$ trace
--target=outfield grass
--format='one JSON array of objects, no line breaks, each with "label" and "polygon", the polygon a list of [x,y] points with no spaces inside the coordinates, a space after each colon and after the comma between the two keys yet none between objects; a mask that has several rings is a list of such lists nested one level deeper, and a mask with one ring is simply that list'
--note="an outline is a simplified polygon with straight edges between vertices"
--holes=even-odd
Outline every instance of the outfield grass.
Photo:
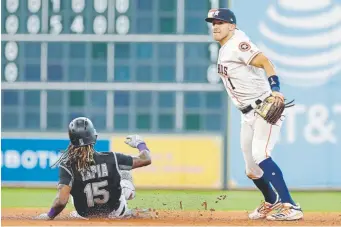
[{"label": "outfield grass", "polygon": [[[207,209],[224,210],[252,210],[259,204],[262,199],[260,192],[256,191],[178,191],[162,190],[158,191],[154,190],[139,190],[135,199],[129,202],[130,207],[152,208],[155,209],[176,210],[180,209],[180,202],[181,200],[183,209],[188,210],[203,210],[202,202],[207,201]],[[1,204],[2,208],[11,207],[44,207],[49,208],[56,194],[56,189],[39,189],[17,188],[2,188],[1,196],[2,196]],[[341,192],[293,192],[292,195],[295,200],[300,204],[305,211],[323,211],[327,212],[334,211],[341,211]],[[225,200],[218,200],[217,198],[222,195],[226,195]]]}]

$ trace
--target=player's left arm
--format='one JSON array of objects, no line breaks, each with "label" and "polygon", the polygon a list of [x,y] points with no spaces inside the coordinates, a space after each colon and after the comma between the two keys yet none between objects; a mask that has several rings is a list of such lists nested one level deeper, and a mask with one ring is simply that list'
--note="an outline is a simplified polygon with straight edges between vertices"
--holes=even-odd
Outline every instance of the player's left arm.
[{"label": "player's left arm", "polygon": [[59,184],[58,187],[58,191],[56,197],[50,210],[48,214],[48,216],[52,219],[53,219],[63,211],[66,206],[68,202],[71,190],[71,187],[68,185],[63,184]]},{"label": "player's left arm", "polygon": [[137,135],[130,135],[126,137],[126,139],[125,143],[134,148],[137,148],[139,151],[139,155],[137,156],[132,157],[132,169],[138,168],[150,165],[152,162],[151,155],[150,151],[147,146],[146,143],[141,136]]},{"label": "player's left arm", "polygon": [[52,220],[62,212],[66,206],[68,202],[72,187],[73,179],[72,171],[62,164],[61,164],[59,168],[59,178],[58,191],[55,199],[49,212],[48,213],[44,213],[35,218],[37,219],[46,220]]},{"label": "player's left arm", "polygon": [[283,103],[284,101],[284,97],[280,92],[280,85],[279,78],[276,73],[275,67],[274,66],[268,58],[262,53],[259,53],[250,61],[250,65],[260,68],[263,68],[266,73],[272,91],[272,95],[276,97],[276,102],[278,103],[282,101]]}]

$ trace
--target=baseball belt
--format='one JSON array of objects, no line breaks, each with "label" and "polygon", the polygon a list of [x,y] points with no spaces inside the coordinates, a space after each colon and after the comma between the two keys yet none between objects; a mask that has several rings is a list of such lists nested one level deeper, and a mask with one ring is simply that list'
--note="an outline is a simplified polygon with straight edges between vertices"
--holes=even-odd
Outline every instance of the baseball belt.
[{"label": "baseball belt", "polygon": [[251,104],[239,110],[244,114],[247,114],[248,113],[252,110],[257,106],[262,103],[262,100],[258,99],[255,101],[255,106]]}]

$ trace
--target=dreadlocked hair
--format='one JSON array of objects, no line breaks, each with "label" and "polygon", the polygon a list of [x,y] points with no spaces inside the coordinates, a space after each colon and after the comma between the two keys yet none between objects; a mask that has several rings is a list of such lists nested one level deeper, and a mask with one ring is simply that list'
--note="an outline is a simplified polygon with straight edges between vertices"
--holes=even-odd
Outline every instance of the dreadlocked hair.
[{"label": "dreadlocked hair", "polygon": [[79,147],[76,147],[71,144],[70,144],[65,151],[62,151],[62,155],[60,157],[52,167],[56,166],[62,163],[67,163],[65,164],[69,166],[74,165],[78,171],[90,170],[90,166],[94,164],[95,164],[95,159],[94,161],[93,155],[95,151],[93,145],[93,144],[88,145]]}]

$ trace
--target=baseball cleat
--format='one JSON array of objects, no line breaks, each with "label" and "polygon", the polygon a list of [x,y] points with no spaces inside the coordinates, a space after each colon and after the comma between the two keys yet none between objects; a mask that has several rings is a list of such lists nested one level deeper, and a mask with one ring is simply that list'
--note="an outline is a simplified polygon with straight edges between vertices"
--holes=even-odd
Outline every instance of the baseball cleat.
[{"label": "baseball cleat", "polygon": [[72,218],[78,219],[89,220],[88,218],[83,217],[80,215],[79,215],[77,211],[73,211],[71,212],[70,212],[69,216]]},{"label": "baseball cleat", "polygon": [[158,216],[158,212],[155,212],[149,209],[144,209],[136,208],[127,210],[124,216],[126,218],[157,218]]},{"label": "baseball cleat", "polygon": [[289,203],[283,203],[283,205],[281,209],[277,212],[266,217],[267,220],[276,221],[288,221],[299,220],[303,218],[303,213],[301,208],[299,205],[295,206]]},{"label": "baseball cleat", "polygon": [[266,218],[267,215],[274,210],[278,209],[282,207],[282,204],[278,195],[277,194],[277,198],[275,203],[273,204],[266,202],[265,201],[261,203],[262,204],[253,211],[253,212],[248,215],[249,217],[249,219],[253,220],[262,219]]}]

